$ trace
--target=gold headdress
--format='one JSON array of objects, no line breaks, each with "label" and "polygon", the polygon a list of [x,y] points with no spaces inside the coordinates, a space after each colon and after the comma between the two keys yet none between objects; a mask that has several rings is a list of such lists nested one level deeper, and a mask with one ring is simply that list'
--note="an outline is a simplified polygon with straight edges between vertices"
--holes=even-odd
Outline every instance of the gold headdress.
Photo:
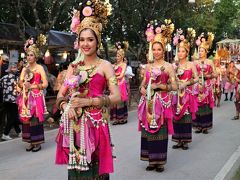
[{"label": "gold headdress", "polygon": [[212,46],[212,45],[214,38],[214,34],[212,32],[208,32],[207,37],[208,38],[206,38],[204,33],[201,33],[201,34],[196,41],[196,46],[197,44],[198,48],[204,48],[207,52]]},{"label": "gold headdress", "polygon": [[175,35],[174,33],[173,43],[175,47],[176,45],[176,53],[175,60],[178,60],[177,53],[178,49],[181,47],[185,48],[189,54],[190,50],[190,49],[193,44],[194,39],[196,35],[196,33],[194,29],[192,28],[188,28],[185,34],[187,35],[184,35],[184,33],[182,29],[177,29]]},{"label": "gold headdress", "polygon": [[152,21],[148,24],[147,29],[145,33],[146,37],[147,35],[147,40],[149,43],[149,61],[153,61],[152,46],[153,44],[157,42],[161,43],[164,49],[165,50],[167,43],[171,42],[171,37],[174,30],[174,25],[170,19],[165,19],[164,23],[160,24],[157,20]]},{"label": "gold headdress", "polygon": [[36,43],[35,41],[36,40],[32,37],[27,40],[24,45],[24,49],[26,53],[33,52],[36,58],[39,58],[41,56],[41,52],[39,48],[45,45],[47,40],[45,35],[41,34],[37,37]]},{"label": "gold headdress", "polygon": [[103,29],[103,28],[107,23],[107,17],[112,14],[111,13],[111,5],[108,0],[84,0],[80,7],[80,9],[74,12],[74,15],[71,26],[72,31],[78,33],[76,34],[80,34],[82,30],[86,29],[90,29],[94,31],[98,39],[99,45],[101,44],[101,33]]},{"label": "gold headdress", "polygon": [[117,51],[124,59],[125,55],[125,52],[128,50],[129,44],[127,41],[122,41],[124,42],[119,42],[115,43],[116,49],[117,47]]}]

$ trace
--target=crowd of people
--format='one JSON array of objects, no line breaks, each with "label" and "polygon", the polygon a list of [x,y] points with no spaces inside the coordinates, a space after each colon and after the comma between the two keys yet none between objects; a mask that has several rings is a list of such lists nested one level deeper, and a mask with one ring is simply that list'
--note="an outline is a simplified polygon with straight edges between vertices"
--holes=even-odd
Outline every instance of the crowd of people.
[{"label": "crowd of people", "polygon": [[[233,101],[235,95],[236,116],[232,120],[239,120],[240,104],[239,106],[240,61],[223,64],[217,53],[213,61],[207,58],[208,53],[212,46],[214,35],[210,32],[206,34],[200,34],[196,39],[196,32],[192,27],[185,30],[179,29],[174,32],[174,25],[169,19],[163,22],[152,21],[148,24],[146,34],[149,45],[149,51],[147,55],[147,64],[141,66],[140,75],[142,80],[139,88],[140,94],[137,112],[138,116],[138,129],[141,133],[140,159],[149,162],[145,170],[163,172],[167,161],[168,143],[169,133],[172,137],[172,141],[177,143],[171,147],[175,149],[188,150],[192,139],[192,128],[196,133],[208,134],[213,127],[213,106],[220,107],[222,94],[225,94],[225,101]],[[48,118],[48,122],[51,123],[59,119],[59,129],[56,139],[56,164],[68,164],[68,179],[109,179],[109,174],[113,173],[114,145],[112,140],[111,125],[124,124],[128,123],[128,101],[130,94],[129,81],[134,75],[127,64],[125,52],[128,46],[126,42],[116,42],[116,60],[115,65],[99,57],[98,53],[101,43],[102,26],[106,25],[109,8],[109,4],[105,4],[100,1],[88,1],[82,3],[79,10],[74,12],[71,30],[78,35],[77,43],[79,54],[75,61],[64,67],[58,77],[57,82],[53,87],[54,91],[58,92],[56,103],[57,109],[52,117]],[[18,136],[22,136],[22,140],[27,143],[26,152],[38,152],[44,142],[44,131],[43,124],[46,118],[47,110],[43,91],[49,86],[49,78],[43,65],[36,63],[40,56],[40,45],[32,38],[26,42],[24,49],[27,55],[27,63],[24,67],[11,62],[7,56],[2,56],[0,85],[5,112],[1,119],[8,117],[2,137],[3,140],[11,140],[9,133],[12,127]],[[176,49],[176,56],[172,64],[165,60],[166,44],[172,41]],[[190,50],[195,43],[199,52],[194,61],[189,61]]]}]

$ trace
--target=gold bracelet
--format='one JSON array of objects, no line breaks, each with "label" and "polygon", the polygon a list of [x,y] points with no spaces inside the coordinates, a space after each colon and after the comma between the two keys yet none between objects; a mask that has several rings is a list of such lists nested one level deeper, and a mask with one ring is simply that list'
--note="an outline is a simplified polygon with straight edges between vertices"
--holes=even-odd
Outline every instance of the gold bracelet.
[{"label": "gold bracelet", "polygon": [[56,106],[60,111],[61,109],[60,110],[60,105],[63,101],[67,102],[67,99],[65,97],[61,97],[57,99],[56,102]]},{"label": "gold bracelet", "polygon": [[64,111],[63,107],[62,106],[67,103],[66,101],[62,101],[60,105],[60,110],[63,111]]}]

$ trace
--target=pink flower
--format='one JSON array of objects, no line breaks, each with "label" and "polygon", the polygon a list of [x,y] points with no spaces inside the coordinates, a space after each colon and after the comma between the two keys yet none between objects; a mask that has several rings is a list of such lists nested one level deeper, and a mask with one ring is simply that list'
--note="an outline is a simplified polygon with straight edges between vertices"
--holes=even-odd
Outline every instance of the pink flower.
[{"label": "pink flower", "polygon": [[199,46],[201,44],[201,40],[198,38],[196,41],[196,45]]},{"label": "pink flower", "polygon": [[92,15],[92,8],[88,6],[86,6],[83,10],[82,12],[85,17],[88,17]]},{"label": "pink flower", "polygon": [[173,38],[173,44],[176,46],[178,44],[179,38],[180,37],[176,36]]},{"label": "pink flower", "polygon": [[148,28],[145,33],[145,34],[147,37],[147,41],[149,42],[153,40],[155,35],[154,36],[154,32],[152,28]]},{"label": "pink flower", "polygon": [[73,16],[71,26],[70,27],[72,32],[75,32],[73,33],[77,32],[77,29],[80,24],[80,20],[79,17],[77,17]]},{"label": "pink flower", "polygon": [[161,34],[161,28],[159,27],[158,26],[155,30],[155,32],[159,34],[160,32]]},{"label": "pink flower", "polygon": [[78,76],[72,75],[64,82],[64,86],[68,86],[70,88],[74,88],[78,87],[79,83],[81,79],[81,76]]},{"label": "pink flower", "polygon": [[184,35],[180,35],[180,39],[181,41],[185,39]]}]

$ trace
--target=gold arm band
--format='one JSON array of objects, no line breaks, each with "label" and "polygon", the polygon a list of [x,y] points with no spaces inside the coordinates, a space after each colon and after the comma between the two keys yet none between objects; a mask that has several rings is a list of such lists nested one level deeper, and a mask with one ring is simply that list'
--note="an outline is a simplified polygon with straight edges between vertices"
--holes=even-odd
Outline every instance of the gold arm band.
[{"label": "gold arm band", "polygon": [[117,77],[114,75],[108,79],[108,83],[109,87],[111,85],[118,85]]}]

